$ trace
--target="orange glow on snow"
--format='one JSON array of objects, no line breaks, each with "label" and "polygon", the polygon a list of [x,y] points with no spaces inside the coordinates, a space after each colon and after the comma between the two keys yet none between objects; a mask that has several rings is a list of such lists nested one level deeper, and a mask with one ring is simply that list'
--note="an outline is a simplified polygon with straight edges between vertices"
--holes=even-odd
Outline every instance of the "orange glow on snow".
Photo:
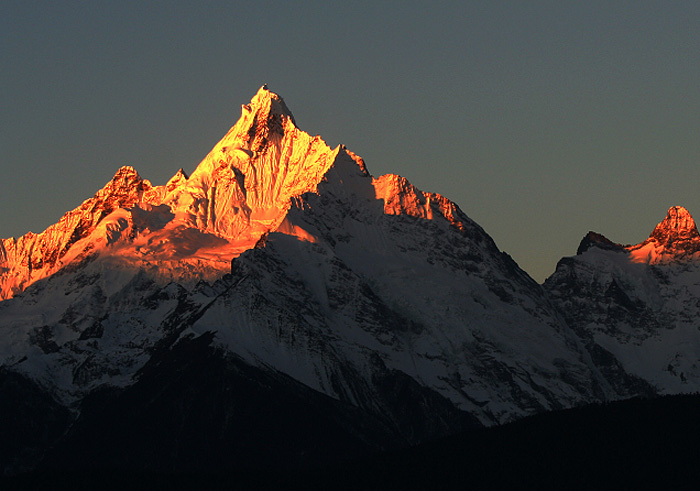
[{"label": "orange glow on snow", "polygon": [[286,218],[275,231],[283,234],[292,236],[296,237],[300,240],[312,243],[316,243],[318,239],[302,228],[296,225],[290,223]]}]

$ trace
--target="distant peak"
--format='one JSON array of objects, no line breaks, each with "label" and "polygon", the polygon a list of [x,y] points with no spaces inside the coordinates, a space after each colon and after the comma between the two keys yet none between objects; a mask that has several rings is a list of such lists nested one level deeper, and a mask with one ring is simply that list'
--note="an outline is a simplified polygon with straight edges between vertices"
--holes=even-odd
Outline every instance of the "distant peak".
[{"label": "distant peak", "polygon": [[[93,200],[95,200],[92,206],[111,211],[117,208],[130,207],[139,201],[144,192],[149,191],[152,187],[150,181],[143,179],[133,167],[129,166],[122,166],[108,183],[94,195]],[[99,205],[95,203],[103,203],[103,205]]]},{"label": "distant peak", "polygon": [[110,181],[98,194],[112,194],[115,192],[127,192],[136,187],[141,187],[145,184],[148,188],[151,184],[144,180],[134,168],[130,166],[121,166]]},{"label": "distant peak", "polygon": [[625,250],[621,245],[613,242],[601,234],[591,231],[589,231],[587,235],[582,239],[577,251],[577,256],[585,252],[592,247],[595,247],[606,250],[621,251]]},{"label": "distant peak", "polygon": [[666,246],[672,246],[679,242],[684,242],[692,240],[700,240],[700,234],[697,229],[695,222],[688,210],[680,206],[674,206],[669,209],[665,219],[656,226],[650,236],[650,240],[654,240],[659,243]]}]

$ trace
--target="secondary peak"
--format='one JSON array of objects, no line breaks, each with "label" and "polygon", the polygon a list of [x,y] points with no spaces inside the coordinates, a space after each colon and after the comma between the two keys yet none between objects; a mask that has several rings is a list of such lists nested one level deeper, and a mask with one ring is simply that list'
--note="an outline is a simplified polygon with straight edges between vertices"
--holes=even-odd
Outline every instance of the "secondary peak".
[{"label": "secondary peak", "polygon": [[700,234],[697,229],[695,222],[688,210],[680,206],[674,206],[669,209],[664,220],[657,225],[649,237],[666,246],[672,246],[678,242],[683,242],[691,240],[700,240]]}]

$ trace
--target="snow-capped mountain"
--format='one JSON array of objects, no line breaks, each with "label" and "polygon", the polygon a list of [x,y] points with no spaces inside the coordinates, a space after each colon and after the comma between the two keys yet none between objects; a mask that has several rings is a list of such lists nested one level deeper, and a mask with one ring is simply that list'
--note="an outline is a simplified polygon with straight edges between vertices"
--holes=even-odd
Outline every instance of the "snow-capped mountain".
[{"label": "snow-capped mountain", "polygon": [[107,185],[79,207],[63,216],[58,223],[39,234],[28,234],[18,239],[7,239],[0,243],[0,298],[9,298],[34,282],[94,253],[121,261],[130,266],[157,267],[158,272],[179,280],[191,273],[194,278],[214,279],[229,269],[231,259],[254,245],[263,234],[280,226],[293,197],[313,190],[335,159],[340,149],[332,150],[318,137],[313,137],[297,129],[291,114],[280,97],[263,87],[248,105],[243,106],[240,120],[209,153],[189,178],[180,169],[165,186],[153,186],[130,167],[122,167]]},{"label": "snow-capped mountain", "polygon": [[640,244],[623,246],[591,231],[581,242],[577,256],[561,259],[553,275],[545,281],[545,287],[570,326],[584,341],[599,368],[622,394],[656,393],[663,394],[700,391],[700,330],[700,236],[693,219],[685,208],[676,206],[669,209],[666,218],[655,227],[649,238]]},{"label": "snow-capped mountain", "polygon": [[[698,290],[692,279],[698,234],[688,213],[678,207],[643,245],[624,248],[594,234],[588,235],[577,258],[564,259],[546,285],[549,295],[499,249],[485,231],[445,197],[419,190],[396,174],[373,177],[360,157],[341,145],[333,149],[298,128],[284,101],[264,85],[242,110],[240,119],[188,177],[181,169],[163,186],[154,186],[130,167],[122,167],[105,187],[44,232],[0,241],[0,393],[35,401],[35,412],[8,408],[15,421],[32,418],[32,428],[44,428],[23,452],[0,452],[4,468],[14,471],[43,461],[62,466],[84,462],[64,456],[82,454],[96,466],[140,454],[122,465],[182,465],[204,434],[227,444],[223,455],[198,456],[210,464],[233,456],[245,460],[252,445],[260,450],[260,431],[276,448],[293,433],[296,444],[284,444],[289,459],[324,455],[337,437],[344,449],[380,448],[424,440],[474,426],[499,424],[536,413],[648,392],[681,391],[695,377],[689,357]],[[161,426],[173,453],[159,454],[133,428]],[[638,356],[654,356],[667,347],[679,356],[667,371],[663,354],[652,367],[636,362]],[[110,455],[85,452],[103,434],[111,435]],[[273,420],[285,428],[278,437],[265,430]]]}]

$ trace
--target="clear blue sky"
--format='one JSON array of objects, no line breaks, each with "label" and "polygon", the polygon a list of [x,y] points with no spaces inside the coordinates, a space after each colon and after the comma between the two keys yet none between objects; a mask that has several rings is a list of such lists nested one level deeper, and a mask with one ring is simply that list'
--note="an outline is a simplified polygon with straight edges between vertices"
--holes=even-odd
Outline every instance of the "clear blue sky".
[{"label": "clear blue sky", "polygon": [[41,231],[104,185],[121,165],[131,165],[155,184],[164,184],[181,166],[189,173],[236,120],[241,108],[263,83],[284,97],[302,130],[321,135],[332,147],[341,142],[363,157],[373,174],[398,173],[423,190],[438,192],[455,201],[538,281],[551,274],[559,257],[573,254],[587,230],[595,230],[620,243],[643,241],[671,205],[683,205],[700,218],[700,3],[687,1],[524,2],[319,2],[180,2],[80,1],[38,2],[2,1],[0,20],[0,238]]}]

